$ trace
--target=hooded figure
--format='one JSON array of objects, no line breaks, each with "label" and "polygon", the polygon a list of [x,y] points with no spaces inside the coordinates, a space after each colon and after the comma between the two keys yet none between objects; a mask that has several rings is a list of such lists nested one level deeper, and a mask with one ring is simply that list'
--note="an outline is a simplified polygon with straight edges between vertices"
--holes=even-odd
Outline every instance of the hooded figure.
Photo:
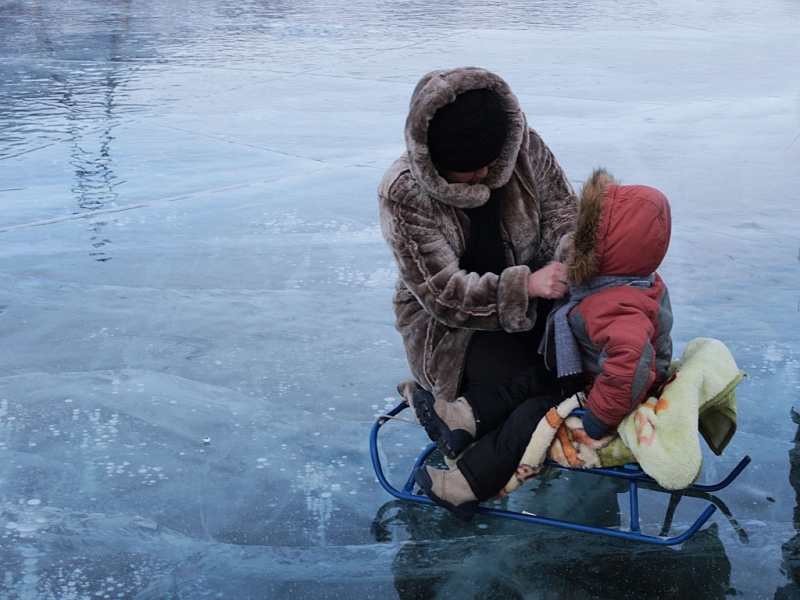
[{"label": "hooded figure", "polygon": [[671,233],[671,212],[667,199],[659,190],[641,185],[619,185],[605,170],[596,170],[584,185],[579,203],[577,225],[565,263],[567,277],[570,284],[569,328],[578,344],[582,369],[592,380],[583,421],[586,433],[597,440],[610,428],[615,427],[651,393],[666,381],[672,356],[672,311],[666,286],[656,271],[667,252]]},{"label": "hooded figure", "polygon": [[[574,223],[577,201],[565,176],[548,147],[528,125],[517,100],[503,79],[475,66],[427,73],[414,89],[405,126],[406,152],[387,171],[378,189],[382,233],[396,260],[399,275],[393,302],[397,328],[402,336],[411,373],[419,386],[450,402],[462,391],[467,353],[476,347],[476,332],[520,334],[531,331],[540,315],[538,298],[530,296],[530,276],[557,259]],[[513,336],[503,337],[497,347],[508,348]],[[528,360],[536,355],[534,341],[518,346],[533,350]],[[461,181],[452,177],[470,171]]]}]

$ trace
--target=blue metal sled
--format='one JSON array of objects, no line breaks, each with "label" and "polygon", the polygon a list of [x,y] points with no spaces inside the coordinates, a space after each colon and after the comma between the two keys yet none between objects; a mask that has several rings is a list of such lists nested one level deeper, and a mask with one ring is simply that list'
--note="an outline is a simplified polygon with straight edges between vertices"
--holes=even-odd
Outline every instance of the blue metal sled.
[{"label": "blue metal sled", "polygon": [[[708,494],[725,488],[738,477],[752,459],[746,455],[725,478],[716,484],[696,484],[680,492],[671,492],[662,488],[635,463],[619,467],[591,469],[570,469],[549,461],[548,466],[566,470],[572,470],[629,481],[630,523],[627,529],[616,529],[573,522],[522,512],[479,506],[477,514],[487,515],[581,532],[665,546],[680,544],[691,537],[704,525],[717,509],[714,499]],[[416,460],[404,485],[399,490],[390,484],[384,474],[378,451],[378,435],[381,427],[408,407],[407,402],[403,401],[386,415],[379,417],[372,426],[370,437],[370,450],[374,469],[381,486],[394,497],[411,502],[436,506],[434,502],[420,492],[414,494],[413,470],[427,460],[436,449],[436,444],[429,444]],[[666,522],[659,536],[642,533],[639,515],[639,484],[645,484],[647,489],[672,494]],[[679,535],[668,537],[672,513],[681,494],[697,497],[705,497],[710,503],[688,528]]]}]

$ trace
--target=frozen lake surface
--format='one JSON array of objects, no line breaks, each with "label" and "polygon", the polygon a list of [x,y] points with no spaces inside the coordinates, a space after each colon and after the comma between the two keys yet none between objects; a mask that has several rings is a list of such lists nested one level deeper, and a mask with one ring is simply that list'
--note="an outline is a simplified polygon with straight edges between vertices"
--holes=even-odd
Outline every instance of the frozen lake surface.
[{"label": "frozen lake surface", "polygon": [[[800,410],[800,8],[797,0],[515,1],[416,2],[316,0],[166,1],[0,0],[0,599],[179,598],[382,599],[682,598],[799,598],[800,575],[800,439],[793,409]],[[678,549],[650,547],[481,517],[464,526],[439,509],[397,503],[376,483],[369,457],[368,434],[374,418],[400,401],[394,385],[409,376],[390,306],[396,268],[379,232],[376,189],[383,172],[403,150],[403,122],[413,86],[428,70],[470,64],[486,67],[508,80],[527,115],[578,187],[595,166],[604,166],[624,182],[658,186],[673,203],[673,241],[663,269],[675,311],[676,356],[694,336],[724,340],[748,377],[739,387],[739,431],[722,457],[707,456],[704,477],[714,480],[747,453],[754,460],[733,486],[719,493],[720,509],[701,532]],[[625,490],[579,476],[562,476],[517,492],[507,502],[602,523],[625,522]],[[427,439],[420,427],[396,423],[383,449],[392,479],[401,480]],[[654,498],[642,518],[656,532],[664,518],[664,499]],[[678,529],[698,510],[695,498],[683,499],[673,522]]]}]

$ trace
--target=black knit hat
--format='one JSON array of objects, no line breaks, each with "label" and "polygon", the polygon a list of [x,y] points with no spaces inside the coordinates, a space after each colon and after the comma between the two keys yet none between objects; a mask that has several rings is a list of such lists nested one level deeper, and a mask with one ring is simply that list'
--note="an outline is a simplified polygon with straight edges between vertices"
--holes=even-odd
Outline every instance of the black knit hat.
[{"label": "black knit hat", "polygon": [[427,141],[432,162],[439,169],[464,173],[476,171],[488,165],[499,156],[505,143],[508,127],[508,120],[497,94],[487,89],[475,89],[459,94],[454,101],[438,109],[429,123]]}]

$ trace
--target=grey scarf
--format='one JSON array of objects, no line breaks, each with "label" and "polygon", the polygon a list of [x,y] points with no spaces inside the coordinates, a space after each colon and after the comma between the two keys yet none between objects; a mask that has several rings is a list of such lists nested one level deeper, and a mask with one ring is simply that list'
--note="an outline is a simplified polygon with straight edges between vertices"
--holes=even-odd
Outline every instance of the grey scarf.
[{"label": "grey scarf", "polygon": [[538,351],[543,355],[546,367],[552,371],[556,366],[558,378],[581,373],[583,370],[580,349],[573,335],[568,322],[568,313],[583,299],[593,294],[612,287],[630,286],[642,289],[646,289],[652,286],[656,276],[652,274],[644,279],[640,276],[599,276],[591,279],[583,286],[569,285],[569,294],[560,300],[553,308],[547,317],[546,329],[541,341]]}]

